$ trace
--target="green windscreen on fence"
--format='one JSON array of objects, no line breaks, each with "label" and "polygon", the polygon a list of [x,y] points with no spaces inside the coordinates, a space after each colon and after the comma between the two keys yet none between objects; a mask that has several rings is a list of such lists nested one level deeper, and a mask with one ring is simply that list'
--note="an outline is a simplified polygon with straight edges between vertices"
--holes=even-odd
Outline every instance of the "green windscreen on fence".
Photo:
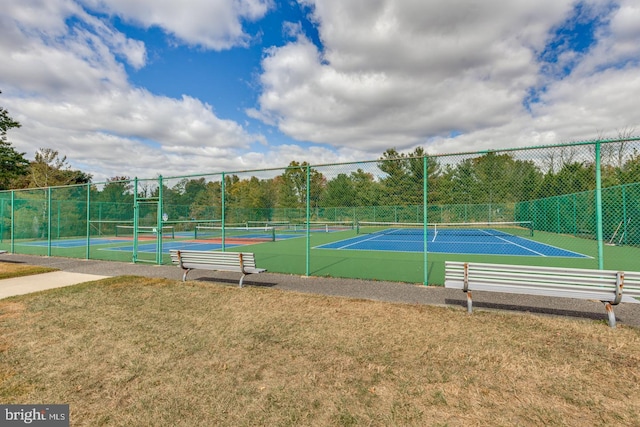
[{"label": "green windscreen on fence", "polygon": [[324,165],[293,162],[288,167],[172,177],[117,179],[87,185],[0,191],[0,249],[15,253],[160,264],[170,262],[170,249],[255,252],[258,265],[276,273],[442,284],[445,260],[472,261],[535,265],[638,270],[640,250],[640,139],[625,139],[467,153],[428,155],[420,149],[405,155],[390,148],[376,160]]}]

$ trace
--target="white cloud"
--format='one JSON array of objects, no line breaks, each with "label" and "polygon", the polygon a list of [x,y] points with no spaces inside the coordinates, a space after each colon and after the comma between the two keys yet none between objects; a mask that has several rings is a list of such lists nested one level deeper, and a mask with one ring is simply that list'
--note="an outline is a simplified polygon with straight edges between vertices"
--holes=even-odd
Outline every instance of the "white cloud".
[{"label": "white cloud", "polygon": [[528,89],[537,82],[538,65],[535,60],[535,50],[543,48],[550,27],[559,23],[570,9],[571,2],[550,0],[539,2],[490,1],[481,3],[455,2],[440,3],[413,1],[344,2],[336,0],[319,0],[314,3],[314,19],[318,22],[324,51],[320,52],[302,33],[295,42],[271,50],[263,62],[262,82],[264,91],[260,99],[260,112],[252,115],[274,121],[284,133],[301,140],[367,149],[376,152],[392,146],[408,147],[431,136],[459,132],[471,132],[488,127],[496,127],[512,120],[514,115],[525,114],[522,103]]},{"label": "white cloud", "polygon": [[[572,75],[560,81],[549,81],[540,72],[538,57],[549,41],[554,30],[570,16],[575,5],[573,0],[512,1],[506,0],[433,2],[381,0],[376,1],[300,0],[313,9],[313,20],[318,23],[322,52],[303,34],[287,45],[271,49],[263,61],[262,91],[258,109],[249,112],[252,116],[277,125],[284,133],[298,139],[367,151],[374,155],[389,147],[409,149],[428,142],[444,151],[488,148],[558,142],[594,135],[594,128],[608,128],[637,123],[627,99],[616,93],[616,78],[627,85],[627,90],[637,94],[640,86],[632,73],[638,74],[638,61],[630,65],[630,58],[638,58],[638,6],[631,0],[623,1],[619,9],[612,9],[609,1],[594,0],[583,2],[583,10],[593,13],[613,13],[610,26],[597,31],[597,45],[583,55],[563,58],[578,63]],[[530,88],[546,86],[532,114],[524,107]],[[628,64],[628,70],[602,70],[620,62]],[[463,133],[455,139],[448,136]]]},{"label": "white cloud", "polygon": [[601,29],[598,33],[598,43],[586,57],[576,70],[576,74],[589,75],[610,67],[619,68],[629,66],[636,67],[640,66],[640,6],[637,2],[627,0],[621,2],[620,7],[614,11],[608,26]]},{"label": "white cloud", "polygon": [[[22,128],[12,131],[11,138],[17,149],[31,159],[39,148],[53,148],[67,157],[73,166],[94,174],[94,180],[102,180],[117,175],[131,175],[132,171],[143,178],[161,174],[185,174],[231,166],[238,158],[238,150],[247,150],[253,142],[264,142],[264,136],[250,134],[238,123],[217,117],[210,105],[190,96],[183,96],[178,99],[155,95],[144,89],[131,87],[122,60],[136,69],[145,65],[145,44],[129,38],[104,21],[89,14],[72,1],[47,1],[40,4],[11,0],[0,16],[0,88],[3,92],[2,103],[21,124]],[[253,2],[239,3],[241,16],[260,16]],[[39,7],[49,12],[43,15],[36,13]]]},{"label": "white cloud", "polygon": [[31,158],[37,149],[53,147],[78,164],[90,165],[96,179],[104,179],[130,171],[136,171],[141,176],[151,176],[168,173],[185,174],[210,170],[221,170],[222,160],[238,157],[237,151],[246,148],[260,137],[249,134],[235,122],[217,118],[208,106],[195,99],[186,96],[179,100],[155,96],[141,89],[130,89],[122,92],[115,91],[97,94],[62,103],[41,98],[26,98],[10,103],[11,110],[23,126],[12,133],[12,140],[20,150],[26,151]]},{"label": "white cloud", "polygon": [[250,41],[252,36],[243,30],[243,21],[255,21],[263,17],[271,6],[271,0],[184,0],[180,1],[166,0],[80,0],[83,4],[92,9],[106,13],[119,16],[126,21],[138,23],[147,28],[155,26],[159,27],[172,36],[186,44],[217,50],[229,49],[235,46],[246,46]]},{"label": "white cloud", "polygon": [[[0,56],[4,59],[0,63],[0,81],[6,86],[17,86],[22,91],[54,97],[72,97],[83,94],[98,92],[109,87],[127,87],[127,77],[124,68],[115,55],[121,56],[135,68],[144,65],[145,49],[143,44],[137,41],[128,39],[123,35],[85,12],[72,2],[45,2],[41,5],[11,0],[7,6],[8,10],[0,18],[3,24],[0,28]],[[38,6],[43,6],[47,13],[37,13]],[[32,14],[43,19],[31,17],[22,21],[22,16],[30,16]],[[64,22],[72,18],[76,20],[69,24]]]},{"label": "white cloud", "polygon": [[[127,69],[143,69],[147,62],[146,46],[115,28],[109,20],[116,16],[124,22],[148,28],[157,26],[175,42],[199,47],[193,51],[230,49],[250,45],[253,37],[242,24],[261,20],[276,3],[269,0],[191,0],[180,2],[164,0],[7,0],[0,11],[0,101],[24,127],[12,131],[11,141],[30,158],[38,148],[52,148],[67,156],[73,166],[94,174],[96,181],[117,175],[164,176],[287,166],[293,160],[318,164],[377,158],[387,147],[409,150],[426,143],[432,153],[542,144],[595,137],[599,133],[627,127],[640,128],[634,100],[640,98],[638,26],[640,8],[635,0],[620,0],[613,9],[609,0],[584,0],[589,13],[602,15],[604,24],[596,33],[596,43],[587,52],[565,52],[561,60],[576,67],[562,78],[542,73],[539,58],[555,28],[566,20],[577,3],[573,0],[504,0],[429,2],[418,0],[297,0],[312,12],[310,19],[316,24],[321,46],[314,44],[315,37],[305,35],[302,22],[284,23],[283,33],[294,40],[264,51],[258,105],[246,109],[248,116],[259,119],[303,143],[267,144],[264,135],[255,135],[237,122],[217,117],[214,106],[191,95],[171,99],[131,85]],[[544,88],[531,103],[524,107],[531,88]],[[261,153],[252,149],[258,142]]]}]

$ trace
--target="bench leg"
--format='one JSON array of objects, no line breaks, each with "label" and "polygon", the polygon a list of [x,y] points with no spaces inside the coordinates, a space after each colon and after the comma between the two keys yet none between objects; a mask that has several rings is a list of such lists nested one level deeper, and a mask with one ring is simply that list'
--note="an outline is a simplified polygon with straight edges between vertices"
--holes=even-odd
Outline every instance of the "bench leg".
[{"label": "bench leg", "polygon": [[243,288],[243,281],[246,275],[246,273],[243,273],[243,274],[239,282],[239,287],[242,288]]},{"label": "bench leg", "polygon": [[612,329],[616,327],[616,319],[613,307],[609,302],[604,302],[606,311],[608,316],[608,321],[609,325]]},{"label": "bench leg", "polygon": [[192,270],[190,269],[183,269],[184,271],[183,278],[183,282],[187,280],[187,277],[188,273]]},{"label": "bench leg", "polygon": [[467,310],[469,314],[471,314],[473,310],[472,303],[472,295],[471,291],[466,291],[467,299]]}]

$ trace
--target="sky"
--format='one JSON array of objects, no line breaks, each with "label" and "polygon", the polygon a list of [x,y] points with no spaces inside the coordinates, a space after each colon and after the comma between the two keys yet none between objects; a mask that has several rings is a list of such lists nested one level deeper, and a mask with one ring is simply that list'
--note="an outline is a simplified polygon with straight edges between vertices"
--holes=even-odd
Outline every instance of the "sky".
[{"label": "sky", "polygon": [[54,149],[67,158],[70,167],[91,174],[95,183],[122,176],[147,178],[285,167],[292,161],[322,164],[377,159],[389,148],[408,153],[421,146],[431,154],[550,144],[618,136],[621,132],[640,131],[640,2],[632,0],[282,0],[3,0],[0,16],[0,103],[23,127],[9,131],[8,140],[31,161],[40,148]]}]

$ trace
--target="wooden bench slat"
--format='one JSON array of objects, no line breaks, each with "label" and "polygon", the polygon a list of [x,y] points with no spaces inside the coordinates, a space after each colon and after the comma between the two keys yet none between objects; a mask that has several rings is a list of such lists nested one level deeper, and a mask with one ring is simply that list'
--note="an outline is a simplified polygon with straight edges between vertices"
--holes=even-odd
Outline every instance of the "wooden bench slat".
[{"label": "wooden bench slat", "polygon": [[[612,289],[595,288],[591,289],[577,287],[570,287],[562,288],[551,286],[528,286],[524,283],[516,287],[511,284],[501,284],[488,281],[484,283],[476,281],[470,283],[469,290],[475,290],[493,292],[499,292],[517,294],[527,294],[541,296],[560,297],[604,301],[611,302],[615,301],[616,297]],[[464,289],[464,285],[463,281],[448,281],[445,286],[449,288],[460,289]],[[623,294],[621,302],[635,303],[638,302],[632,296]]]},{"label": "wooden bench slat", "polygon": [[445,264],[445,287],[464,290],[467,294],[468,312],[472,311],[471,290],[520,294],[599,300],[605,303],[610,325],[615,327],[615,317],[612,306],[621,302],[640,303],[640,272],[624,272],[609,270],[575,269],[571,268],[480,263],[468,263],[448,260]]},{"label": "wooden bench slat", "polygon": [[250,274],[258,274],[266,271],[266,269],[256,267],[255,256],[253,253],[243,252],[227,252],[207,251],[185,250],[170,250],[171,259],[173,263],[179,266],[184,270],[183,280],[185,282],[188,272],[194,269],[199,269],[238,272],[243,273],[238,286],[242,287],[244,276]]},{"label": "wooden bench slat", "polygon": [[[599,287],[614,292],[617,271],[605,270],[592,270],[580,269],[578,274],[574,271],[569,271],[565,269],[560,270],[557,276],[546,267],[543,275],[540,269],[530,273],[528,266],[520,271],[516,271],[511,265],[509,269],[500,268],[493,270],[486,268],[479,267],[475,264],[469,264],[469,275],[473,274],[474,281],[480,281],[514,283],[520,286],[528,286],[570,287],[572,286],[581,288],[586,286]],[[628,296],[640,297],[640,273],[624,272],[624,294]],[[464,263],[447,265],[446,270],[446,276],[451,280],[464,280]],[[591,273],[595,276],[587,276]]]}]

